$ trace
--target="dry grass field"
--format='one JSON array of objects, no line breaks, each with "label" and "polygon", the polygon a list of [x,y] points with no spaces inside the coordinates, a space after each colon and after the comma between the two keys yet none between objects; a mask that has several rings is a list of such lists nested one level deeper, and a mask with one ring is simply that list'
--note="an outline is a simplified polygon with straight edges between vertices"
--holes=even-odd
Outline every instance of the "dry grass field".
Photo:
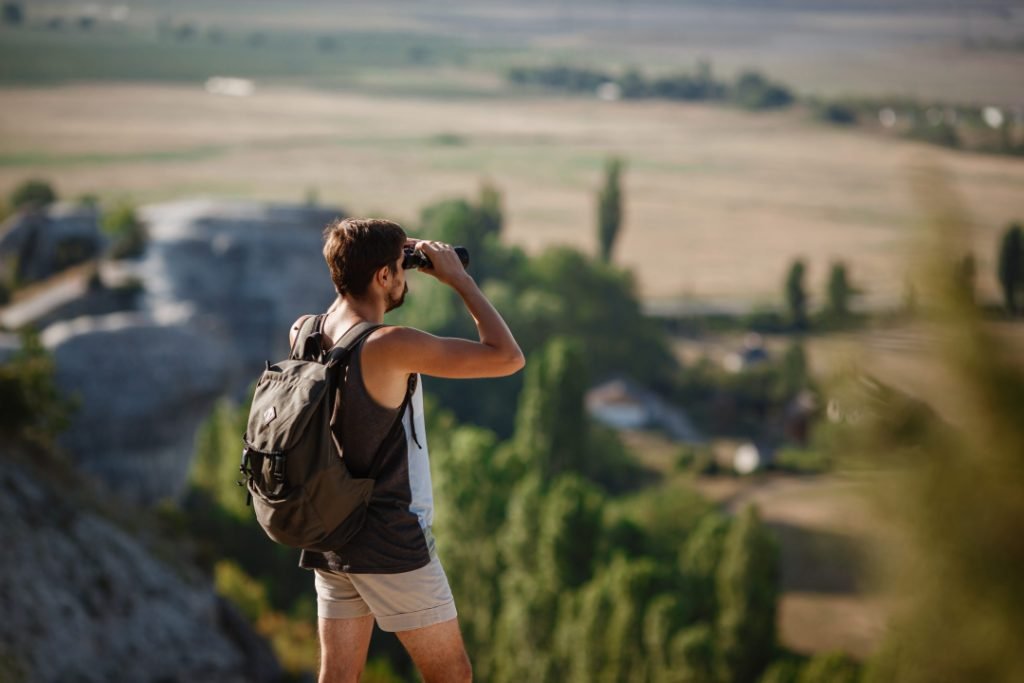
[{"label": "dry grass field", "polygon": [[0,194],[29,177],[49,178],[64,196],[92,193],[144,202],[193,195],[225,195],[299,201],[314,189],[321,201],[340,204],[352,213],[389,215],[412,225],[424,204],[449,196],[473,194],[483,178],[492,180],[505,192],[508,239],[533,251],[557,242],[594,250],[594,196],[606,156],[617,153],[629,162],[625,177],[626,221],[616,260],[634,269],[645,297],[775,300],[788,262],[798,255],[808,259],[811,288],[819,290],[831,258],[850,261],[854,280],[866,284],[870,295],[895,299],[901,293],[907,240],[918,214],[909,193],[908,169],[922,158],[949,168],[977,224],[981,288],[994,292],[990,270],[997,234],[1009,220],[1024,218],[1024,163],[1014,159],[960,153],[812,124],[803,113],[755,114],[710,106],[537,98],[493,99],[440,99],[264,87],[248,98],[222,98],[186,85],[90,84],[46,88],[7,88],[0,92]]}]

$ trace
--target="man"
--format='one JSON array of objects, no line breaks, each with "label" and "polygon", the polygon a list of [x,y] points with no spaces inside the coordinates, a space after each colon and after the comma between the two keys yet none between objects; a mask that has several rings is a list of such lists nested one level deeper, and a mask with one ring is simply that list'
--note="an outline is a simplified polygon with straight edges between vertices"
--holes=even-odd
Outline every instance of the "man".
[{"label": "man", "polygon": [[[371,477],[376,481],[364,528],[346,546],[328,554],[303,551],[299,565],[315,570],[321,652],[320,683],[356,683],[364,666],[374,621],[384,630],[395,632],[427,683],[471,681],[472,673],[460,633],[453,598],[431,536],[433,506],[419,375],[453,378],[501,377],[522,369],[525,359],[505,322],[475,284],[449,244],[408,239],[400,226],[387,220],[345,218],[326,227],[324,253],[338,296],[324,322],[325,349],[329,347],[357,322],[381,323],[385,313],[401,305],[408,289],[401,263],[406,245],[424,251],[433,266],[422,271],[457,291],[477,325],[479,341],[436,337],[414,328],[389,326],[375,330],[353,351],[342,391],[343,398],[334,430],[344,445],[346,464],[355,477]],[[298,319],[291,332],[292,343],[304,318]]]}]

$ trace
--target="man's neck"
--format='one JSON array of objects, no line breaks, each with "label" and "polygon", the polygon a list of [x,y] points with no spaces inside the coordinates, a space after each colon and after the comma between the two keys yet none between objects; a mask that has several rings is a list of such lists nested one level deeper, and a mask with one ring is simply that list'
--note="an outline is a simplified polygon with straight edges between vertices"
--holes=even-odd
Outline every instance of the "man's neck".
[{"label": "man's neck", "polygon": [[363,299],[357,299],[353,297],[339,296],[328,310],[329,317],[340,321],[382,323],[386,307],[383,302],[374,301],[369,298]]}]

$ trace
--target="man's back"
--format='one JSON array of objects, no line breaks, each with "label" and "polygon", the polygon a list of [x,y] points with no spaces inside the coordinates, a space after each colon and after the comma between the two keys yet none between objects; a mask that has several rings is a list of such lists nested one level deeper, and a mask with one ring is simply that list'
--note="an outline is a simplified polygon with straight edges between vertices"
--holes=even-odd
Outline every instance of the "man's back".
[{"label": "man's back", "polygon": [[433,499],[423,412],[422,385],[416,377],[414,389],[398,408],[390,408],[382,405],[370,395],[364,382],[362,345],[353,352],[341,390],[342,397],[333,429],[343,449],[346,464],[352,475],[358,478],[368,477],[376,480],[364,528],[343,548],[330,553],[303,552],[299,564],[304,567],[363,573],[394,573],[415,570],[430,562],[430,529],[433,519]]}]

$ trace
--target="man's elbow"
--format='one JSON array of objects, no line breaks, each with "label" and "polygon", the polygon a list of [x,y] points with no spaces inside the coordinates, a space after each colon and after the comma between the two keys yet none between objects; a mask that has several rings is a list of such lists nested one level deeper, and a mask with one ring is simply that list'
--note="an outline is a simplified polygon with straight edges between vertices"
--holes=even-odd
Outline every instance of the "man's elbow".
[{"label": "man's elbow", "polygon": [[521,350],[517,347],[514,352],[509,355],[504,364],[504,375],[508,376],[514,374],[519,371],[525,366],[526,360],[524,355]]}]

